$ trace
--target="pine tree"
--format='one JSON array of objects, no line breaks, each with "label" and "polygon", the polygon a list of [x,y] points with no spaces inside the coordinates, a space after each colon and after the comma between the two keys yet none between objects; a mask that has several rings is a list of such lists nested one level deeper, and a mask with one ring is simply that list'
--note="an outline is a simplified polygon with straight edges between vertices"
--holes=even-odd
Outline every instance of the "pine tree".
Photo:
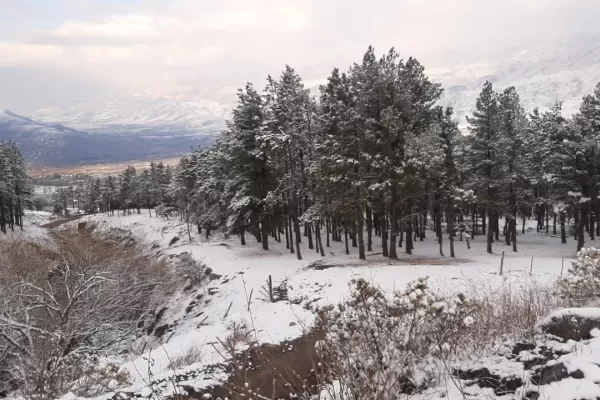
[{"label": "pine tree", "polygon": [[[473,189],[485,210],[485,214],[488,218],[487,231],[487,252],[492,253],[493,234],[498,217],[498,211],[500,207],[498,200],[499,191],[498,182],[502,170],[500,137],[499,130],[499,115],[498,96],[490,82],[486,82],[476,102],[476,108],[472,117],[467,118],[471,135],[466,151],[469,164],[469,171],[474,178],[469,187]],[[485,219],[481,223],[485,230]]]}]

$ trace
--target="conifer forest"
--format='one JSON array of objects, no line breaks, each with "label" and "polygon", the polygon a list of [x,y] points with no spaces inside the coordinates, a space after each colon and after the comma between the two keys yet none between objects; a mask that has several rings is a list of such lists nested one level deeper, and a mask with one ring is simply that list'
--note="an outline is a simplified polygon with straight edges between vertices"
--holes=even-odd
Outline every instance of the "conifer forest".
[{"label": "conifer forest", "polygon": [[[440,254],[455,257],[454,240],[485,239],[489,254],[508,244],[515,253],[527,219],[537,219],[537,231],[553,232],[558,242],[581,249],[587,239],[600,234],[600,87],[582,99],[579,112],[568,118],[562,115],[559,102],[550,109],[524,110],[515,86],[496,90],[490,82],[484,83],[471,115],[464,122],[454,119],[452,108],[438,105],[444,88],[428,79],[424,66],[413,58],[403,59],[394,49],[379,57],[370,47],[359,62],[342,71],[335,67],[315,98],[292,67],[287,66],[278,78],[269,76],[264,85],[247,84],[238,94],[238,101],[226,128],[209,147],[196,148],[174,168],[152,163],[149,169],[137,172],[132,166],[118,176],[92,179],[81,185],[60,190],[53,197],[54,212],[63,214],[76,207],[86,212],[143,213],[186,220],[188,228],[210,236],[216,229],[238,237],[242,244],[253,238],[267,251],[272,240],[283,242],[299,260],[305,250],[323,254],[332,241],[344,241],[347,254],[354,251],[361,260],[378,240],[386,257],[397,258],[400,251],[410,254],[426,234],[437,237]],[[14,147],[4,144],[1,168],[14,173],[0,174],[0,202],[2,229],[8,224],[19,225],[19,216],[29,190],[21,171],[22,160]]]}]

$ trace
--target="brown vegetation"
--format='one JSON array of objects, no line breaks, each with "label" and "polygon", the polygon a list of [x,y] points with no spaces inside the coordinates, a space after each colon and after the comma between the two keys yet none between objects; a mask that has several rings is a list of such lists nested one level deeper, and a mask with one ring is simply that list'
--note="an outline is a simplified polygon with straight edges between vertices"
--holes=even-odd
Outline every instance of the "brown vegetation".
[{"label": "brown vegetation", "polygon": [[52,232],[49,239],[37,241],[13,237],[0,239],[0,378],[0,393],[18,389],[26,396],[42,399],[55,398],[69,390],[81,395],[93,395],[107,390],[108,382],[124,384],[126,377],[115,368],[99,358],[100,352],[122,350],[126,340],[143,327],[146,316],[163,294],[163,290],[170,280],[170,271],[164,262],[151,259],[134,246],[124,247],[106,238],[86,232],[66,231]]}]

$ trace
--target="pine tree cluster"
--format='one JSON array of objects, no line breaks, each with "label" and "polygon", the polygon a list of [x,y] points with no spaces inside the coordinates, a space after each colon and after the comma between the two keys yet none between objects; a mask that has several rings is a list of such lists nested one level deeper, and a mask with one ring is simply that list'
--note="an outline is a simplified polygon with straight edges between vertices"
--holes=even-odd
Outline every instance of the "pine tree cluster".
[{"label": "pine tree cluster", "polygon": [[[353,246],[363,260],[378,236],[385,256],[397,259],[399,247],[409,254],[430,228],[439,244],[440,254],[444,256],[443,237],[448,235],[450,256],[454,257],[454,239],[486,234],[488,252],[493,252],[493,243],[500,241],[517,251],[517,231],[525,232],[525,220],[536,217],[538,231],[560,228],[563,244],[570,233],[576,238],[578,251],[584,245],[586,233],[593,239],[600,230],[599,170],[600,134],[600,84],[593,95],[584,97],[580,111],[570,119],[562,116],[560,103],[548,110],[525,113],[514,86],[497,93],[490,82],[485,83],[465,132],[460,131],[451,109],[438,106],[443,89],[427,77],[423,66],[414,58],[403,60],[393,49],[379,59],[370,47],[361,61],[344,72],[334,69],[315,100],[292,67],[287,66],[278,80],[269,76],[262,92],[249,83],[238,92],[238,102],[228,126],[209,147],[196,149],[172,170],[157,163],[139,174],[131,167],[117,178],[94,179],[82,187],[60,191],[55,195],[54,208],[60,213],[76,202],[87,212],[152,208],[166,217],[176,210],[186,222],[209,235],[213,229],[223,229],[226,235],[238,235],[243,245],[249,233],[267,250],[270,240],[284,241],[290,252],[302,259],[300,242],[306,241],[309,249],[324,254],[331,241],[344,241],[347,254]],[[573,232],[566,233],[573,219]]]},{"label": "pine tree cluster", "polygon": [[31,204],[29,199],[33,191],[31,180],[26,167],[24,159],[18,147],[13,142],[0,142],[0,231],[6,234],[8,229],[14,230],[15,226],[23,227],[23,216],[25,208],[30,208]]}]

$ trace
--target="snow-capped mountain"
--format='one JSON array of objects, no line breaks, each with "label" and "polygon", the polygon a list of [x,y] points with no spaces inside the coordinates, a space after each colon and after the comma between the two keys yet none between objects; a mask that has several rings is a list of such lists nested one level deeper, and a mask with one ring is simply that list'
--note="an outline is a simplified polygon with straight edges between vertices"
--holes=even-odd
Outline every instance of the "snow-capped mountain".
[{"label": "snow-capped mountain", "polygon": [[212,135],[224,128],[226,119],[236,101],[236,89],[226,87],[209,93],[202,93],[190,86],[164,89],[142,89],[132,90],[120,97],[102,104],[92,103],[78,104],[65,109],[54,107],[42,109],[34,113],[33,117],[40,120],[56,122],[95,133],[137,133],[206,135]]},{"label": "snow-capped mountain", "polygon": [[192,146],[204,145],[209,138],[205,136],[181,136],[174,140],[170,137],[162,134],[152,135],[148,133],[141,135],[135,135],[118,133],[108,134],[99,132],[94,134],[66,127],[60,124],[40,122],[29,118],[24,117],[7,110],[0,110],[0,141],[11,140],[16,143],[29,163],[47,166],[52,166],[95,163],[137,160],[174,156],[178,156],[189,151]]},{"label": "snow-capped mountain", "polygon": [[[472,112],[477,97],[485,80],[490,80],[498,92],[510,86],[515,86],[527,111],[531,111],[534,107],[549,108],[557,101],[562,101],[564,111],[568,115],[576,111],[583,96],[591,92],[600,80],[600,37],[577,36],[562,41],[540,44],[536,46],[511,48],[493,56],[476,59],[471,58],[471,62],[441,67],[428,67],[426,71],[432,79],[442,84],[445,89],[442,105],[453,105],[459,124],[466,125],[465,116]],[[170,135],[192,135],[211,136],[223,129],[227,118],[236,101],[236,90],[233,86],[214,89],[200,89],[191,84],[148,89],[136,89],[104,104],[86,103],[63,109],[52,107],[37,111],[32,117],[38,120],[62,124],[93,133],[104,133]],[[314,94],[318,94],[318,85],[307,82]]]},{"label": "snow-capped mountain", "polygon": [[472,112],[477,97],[485,81],[489,80],[498,92],[510,86],[515,86],[526,110],[530,111],[535,107],[542,109],[550,108],[557,101],[563,102],[563,110],[567,116],[578,110],[582,97],[593,92],[596,85],[600,80],[600,37],[575,37],[563,41],[526,48],[518,48],[507,51],[497,57],[464,65],[457,65],[450,68],[428,70],[433,79],[441,83],[446,88],[442,104],[453,106],[460,124],[466,124],[465,116]]}]

